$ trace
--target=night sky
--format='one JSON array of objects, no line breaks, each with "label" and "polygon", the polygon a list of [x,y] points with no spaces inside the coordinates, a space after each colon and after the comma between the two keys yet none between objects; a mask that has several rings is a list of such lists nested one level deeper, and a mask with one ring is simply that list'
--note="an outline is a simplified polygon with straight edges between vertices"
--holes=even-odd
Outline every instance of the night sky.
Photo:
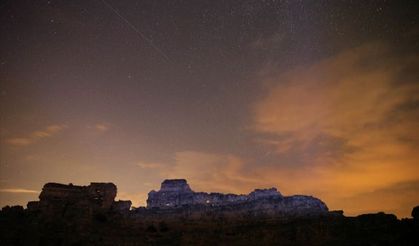
[{"label": "night sky", "polygon": [[257,0],[253,1],[109,0],[35,1],[7,0],[0,3],[0,207],[9,204],[25,204],[30,200],[36,200],[43,185],[48,182],[70,183],[87,185],[91,182],[114,182],[118,187],[118,199],[131,199],[134,206],[144,205],[148,191],[159,188],[161,180],[168,178],[186,178],[194,191],[211,191],[247,193],[256,188],[277,187],[284,195],[299,194],[314,195],[326,202],[330,209],[343,209],[347,215],[379,211],[391,212],[400,217],[410,216],[411,207],[419,204],[419,8],[417,1],[293,1]]}]

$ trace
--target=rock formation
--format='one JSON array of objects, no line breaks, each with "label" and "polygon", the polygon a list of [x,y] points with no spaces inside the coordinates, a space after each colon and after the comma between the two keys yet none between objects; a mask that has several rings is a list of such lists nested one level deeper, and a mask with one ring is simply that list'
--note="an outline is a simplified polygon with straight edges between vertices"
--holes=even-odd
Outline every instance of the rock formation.
[{"label": "rock formation", "polygon": [[[141,218],[157,217],[165,217],[176,218],[180,216],[201,217],[210,213],[214,213],[218,216],[234,216],[241,217],[245,215],[260,216],[302,216],[328,213],[328,207],[320,200],[310,196],[283,196],[276,188],[262,189],[257,189],[245,195],[198,192],[192,190],[185,179],[175,179],[171,180],[164,180],[159,191],[152,191],[148,193],[147,207],[133,210],[130,212]],[[131,201],[114,201],[117,189],[113,183],[92,183],[87,186],[67,185],[55,183],[47,183],[43,188],[39,197],[41,201],[32,201],[27,204],[28,211],[39,211],[48,215],[76,216],[83,217],[90,216],[99,211],[111,211],[128,214],[131,207]]]},{"label": "rock formation", "polygon": [[161,185],[161,189],[157,192],[153,190],[148,194],[147,205],[148,208],[159,208],[163,209],[178,208],[183,206],[198,205],[226,205],[228,204],[247,200],[247,196],[243,195],[226,194],[216,193],[193,192],[187,183],[185,179],[175,179],[171,180],[165,180]]},{"label": "rock formation", "polygon": [[67,185],[55,183],[48,183],[45,184],[39,197],[41,201],[32,201],[27,204],[28,210],[34,211],[38,210],[49,214],[64,213],[69,210],[78,210],[89,214],[90,212],[101,210],[106,211],[112,209],[118,210],[119,211],[124,210],[128,211],[131,206],[131,201],[114,201],[117,191],[117,187],[112,183],[92,183],[87,186],[78,186],[71,184]]},{"label": "rock formation", "polygon": [[278,192],[276,188],[264,189],[257,189],[247,195],[226,194],[216,193],[194,192],[183,178],[174,180],[166,180],[162,183],[159,191],[152,191],[148,194],[147,207],[149,209],[177,210],[182,209],[191,209],[195,212],[199,212],[199,208],[204,207],[206,212],[210,209],[214,209],[221,214],[235,214],[240,215],[244,214],[267,215],[272,215],[293,216],[314,214],[327,213],[329,208],[319,199],[309,196],[295,195],[297,196],[283,196]]},{"label": "rock formation", "polygon": [[175,179],[171,180],[166,180],[162,183],[159,191],[152,191],[148,194],[147,207],[150,208],[156,208],[165,209],[178,208],[183,206],[198,205],[219,206],[228,205],[256,200],[266,198],[282,198],[282,195],[278,192],[276,188],[264,189],[257,189],[248,195],[225,194],[219,193],[215,193],[195,192],[191,190],[185,179]]},{"label": "rock formation", "polygon": [[419,222],[419,206],[417,206],[413,208],[411,214],[415,221]]}]

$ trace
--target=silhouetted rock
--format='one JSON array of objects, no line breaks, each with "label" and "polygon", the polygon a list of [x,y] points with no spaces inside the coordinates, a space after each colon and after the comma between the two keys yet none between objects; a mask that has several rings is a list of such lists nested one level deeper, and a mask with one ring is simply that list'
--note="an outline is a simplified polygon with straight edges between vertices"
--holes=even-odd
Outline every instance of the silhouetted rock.
[{"label": "silhouetted rock", "polygon": [[415,221],[419,221],[419,206],[417,206],[413,208],[411,214]]},{"label": "silhouetted rock", "polygon": [[55,183],[49,183],[44,186],[40,195],[40,203],[39,205],[41,208],[47,206],[60,204],[65,203],[77,204],[78,203],[87,203],[90,205],[106,209],[110,208],[113,202],[117,192],[117,188],[114,184],[110,183],[92,183],[88,186],[78,186],[71,184],[67,185]]},{"label": "silhouetted rock", "polygon": [[378,212],[380,213],[368,214],[363,214],[356,217],[360,220],[360,221],[377,224],[381,224],[394,223],[396,220],[397,222],[397,217],[395,215],[391,214],[387,214],[383,212]]},{"label": "silhouetted rock", "polygon": [[27,209],[30,211],[34,211],[39,210],[39,201],[31,201],[27,203]]},{"label": "silhouetted rock", "polygon": [[19,205],[11,206],[8,205],[2,208],[2,212],[12,214],[18,214],[23,213],[24,209],[23,207]]},{"label": "silhouetted rock", "polygon": [[109,210],[113,205],[117,190],[116,186],[111,183],[92,183],[88,186],[79,186],[71,184],[68,185],[55,183],[48,183],[45,184],[39,197],[41,201],[34,201],[28,202],[27,207],[28,211],[38,211],[51,216],[57,215],[66,216],[80,216],[84,217],[92,215],[95,211],[102,210]]},{"label": "silhouetted rock", "polygon": [[127,201],[119,200],[120,201],[115,201],[112,205],[112,209],[113,211],[124,212],[128,212],[130,209],[132,205],[132,202],[128,200]]},{"label": "silhouetted rock", "polygon": [[329,211],[330,216],[331,215],[338,216],[343,216],[344,215],[344,211],[342,210],[332,210],[334,211]]}]

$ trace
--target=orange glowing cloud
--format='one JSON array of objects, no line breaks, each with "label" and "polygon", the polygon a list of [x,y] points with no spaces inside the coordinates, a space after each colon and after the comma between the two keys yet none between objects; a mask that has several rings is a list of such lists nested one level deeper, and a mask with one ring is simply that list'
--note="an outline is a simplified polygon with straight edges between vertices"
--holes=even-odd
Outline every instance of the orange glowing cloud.
[{"label": "orange glowing cloud", "polygon": [[97,131],[101,132],[105,132],[110,130],[111,126],[109,123],[99,123],[94,126],[94,127]]},{"label": "orange glowing cloud", "polygon": [[252,124],[249,129],[256,134],[255,143],[267,150],[267,154],[275,156],[270,161],[254,163],[259,159],[251,160],[239,155],[210,153],[197,151],[184,151],[175,153],[173,165],[139,164],[143,168],[158,168],[162,178],[186,178],[194,190],[201,191],[212,191],[246,193],[255,188],[276,186],[283,194],[308,194],[317,196],[326,202],[331,209],[343,209],[347,215],[381,211],[395,213],[399,216],[409,216],[413,206],[419,204],[419,167],[418,163],[419,135],[419,84],[411,74],[403,72],[419,65],[419,57],[415,55],[396,56],[385,44],[374,43],[348,50],[306,67],[300,67],[286,73],[272,76],[265,82],[267,94],[252,106]]},{"label": "orange glowing cloud", "polygon": [[39,191],[35,190],[26,189],[18,188],[7,188],[9,189],[5,188],[7,189],[0,189],[0,192],[9,193],[39,193]]},{"label": "orange glowing cloud", "polygon": [[[279,162],[262,167],[258,171],[274,182],[280,183],[298,192],[310,192],[322,196],[332,208],[344,208],[349,214],[363,211],[359,208],[352,210],[352,206],[360,201],[361,194],[370,193],[384,189],[388,190],[407,182],[417,182],[419,178],[419,151],[419,82],[413,77],[404,72],[419,65],[419,55],[395,55],[385,44],[374,43],[351,49],[307,67],[301,67],[287,73],[274,76],[267,81],[267,96],[253,106],[254,122],[252,130],[262,135],[258,142],[275,149]],[[401,195],[394,202],[384,202],[386,197],[375,196],[376,210],[382,210],[391,212],[398,211],[400,215],[407,216],[411,208],[419,202],[419,195],[415,199]],[[298,164],[281,161],[281,157],[291,153],[298,158]],[[406,200],[410,201],[403,210],[398,206]],[[412,192],[418,193],[417,186],[411,186]],[[367,207],[364,197],[363,204]]]},{"label": "orange glowing cloud", "polygon": [[210,153],[195,151],[184,151],[175,153],[175,162],[172,167],[162,172],[162,176],[170,178],[186,178],[194,190],[199,191],[206,191],[229,192],[243,193],[248,192],[257,185],[261,183],[259,179],[255,176],[246,175],[243,171],[244,162],[239,157],[232,155]]},{"label": "orange glowing cloud", "polygon": [[45,129],[35,131],[28,135],[23,137],[10,138],[6,140],[6,143],[10,145],[20,147],[29,145],[33,144],[42,139],[51,137],[57,134],[68,127],[68,126],[63,124],[61,125],[51,125],[44,128]]}]

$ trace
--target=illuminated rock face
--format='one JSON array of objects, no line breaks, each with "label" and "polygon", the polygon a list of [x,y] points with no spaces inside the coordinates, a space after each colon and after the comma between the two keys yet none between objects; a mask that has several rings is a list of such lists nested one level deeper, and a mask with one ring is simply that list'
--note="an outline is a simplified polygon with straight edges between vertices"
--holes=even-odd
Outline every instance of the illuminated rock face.
[{"label": "illuminated rock face", "polygon": [[190,205],[202,205],[221,206],[267,198],[282,198],[282,195],[278,192],[276,188],[264,189],[257,189],[248,195],[224,194],[218,193],[193,192],[185,179],[175,179],[173,180],[165,180],[161,185],[161,189],[158,191],[150,191],[147,203],[147,208],[160,208],[164,209],[177,208]]},{"label": "illuminated rock face", "polygon": [[161,185],[161,189],[158,191],[154,191],[149,192],[148,196],[147,205],[148,208],[160,208],[164,209],[177,208],[192,205],[221,205],[228,204],[245,201],[248,199],[246,195],[224,194],[219,193],[215,193],[195,192],[191,190],[185,179],[175,179],[173,180],[165,180]]},{"label": "illuminated rock face", "polygon": [[199,207],[220,208],[224,211],[239,212],[248,212],[261,211],[266,214],[278,214],[295,215],[327,212],[329,208],[320,200],[310,196],[291,196],[285,197],[280,194],[276,188],[264,189],[257,189],[247,195],[196,192],[192,191],[185,179],[178,179],[176,180],[164,180],[159,191],[150,191],[147,203],[147,208],[151,209],[155,208],[162,209],[174,209]]},{"label": "illuminated rock face", "polygon": [[154,191],[149,192],[148,196],[147,205],[149,207],[157,207],[161,208],[178,207],[185,205],[192,204],[194,197],[194,192],[190,188],[185,179],[175,179],[173,180],[166,180],[161,184],[161,188],[158,192]]},{"label": "illuminated rock face", "polygon": [[192,192],[191,188],[190,188],[185,179],[172,179],[170,180],[164,180],[162,184],[161,183],[161,187],[160,191],[165,192]]},{"label": "illuminated rock face", "polygon": [[282,197],[282,195],[278,192],[276,188],[272,188],[268,189],[256,189],[247,196],[247,199],[250,200],[256,200],[264,198],[277,197]]}]

